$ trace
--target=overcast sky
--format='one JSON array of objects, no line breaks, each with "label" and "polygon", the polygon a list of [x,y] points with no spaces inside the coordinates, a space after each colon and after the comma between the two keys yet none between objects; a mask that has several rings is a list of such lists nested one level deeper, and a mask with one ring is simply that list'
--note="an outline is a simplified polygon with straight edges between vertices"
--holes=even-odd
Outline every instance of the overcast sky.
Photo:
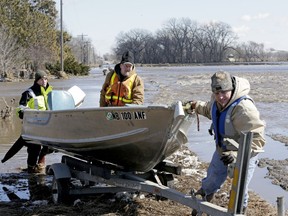
[{"label": "overcast sky", "polygon": [[[91,39],[94,46],[96,48],[97,54],[102,55],[111,51],[111,47],[115,46],[115,38],[121,32],[127,32],[133,29],[144,29],[154,33],[163,27],[163,23],[172,18],[188,18],[201,24],[213,21],[220,21],[229,24],[239,37],[239,42],[245,42],[252,41],[265,44],[265,48],[272,48],[288,51],[288,0],[242,0],[240,1],[226,0],[129,0],[63,0],[63,24],[66,31],[76,37],[82,34]],[[55,0],[57,8],[60,14],[60,0]]]}]

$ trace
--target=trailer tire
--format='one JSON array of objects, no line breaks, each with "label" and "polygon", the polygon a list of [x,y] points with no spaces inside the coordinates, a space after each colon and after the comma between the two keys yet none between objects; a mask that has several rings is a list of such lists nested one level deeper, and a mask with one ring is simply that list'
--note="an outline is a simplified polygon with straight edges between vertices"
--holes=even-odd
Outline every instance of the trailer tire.
[{"label": "trailer tire", "polygon": [[70,204],[71,202],[71,198],[69,195],[70,182],[70,178],[64,178],[56,179],[54,176],[52,184],[52,199],[55,204],[61,204],[59,203],[66,204]]}]

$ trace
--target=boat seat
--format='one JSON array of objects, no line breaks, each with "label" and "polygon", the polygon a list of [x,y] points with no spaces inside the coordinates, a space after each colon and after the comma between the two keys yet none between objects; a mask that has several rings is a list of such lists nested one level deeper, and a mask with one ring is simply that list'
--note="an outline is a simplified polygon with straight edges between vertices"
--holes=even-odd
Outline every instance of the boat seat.
[{"label": "boat seat", "polygon": [[75,85],[66,91],[70,92],[74,100],[75,107],[77,107],[81,106],[81,105],[83,102],[86,96],[86,94],[77,86]]},{"label": "boat seat", "polygon": [[75,103],[73,97],[70,92],[62,90],[52,90],[52,91],[48,93],[48,106],[49,110],[60,110],[71,109],[75,109]]}]

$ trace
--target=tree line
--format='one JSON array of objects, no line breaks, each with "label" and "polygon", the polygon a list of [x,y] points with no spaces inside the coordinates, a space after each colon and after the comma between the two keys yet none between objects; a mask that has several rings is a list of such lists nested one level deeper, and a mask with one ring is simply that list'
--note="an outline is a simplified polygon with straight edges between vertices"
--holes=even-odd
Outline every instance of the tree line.
[{"label": "tree line", "polygon": [[[96,51],[89,37],[79,36],[72,36],[66,31],[63,32],[64,70],[67,73],[77,75],[87,75],[89,71],[89,65],[101,64],[105,60],[119,60],[119,58],[125,50],[131,50],[134,54],[136,63],[147,64],[167,64],[216,63],[228,61],[243,61],[247,62],[270,61],[287,61],[288,57],[287,52],[282,52],[271,49],[267,51],[263,44],[250,41],[245,43],[238,43],[238,38],[229,25],[222,22],[214,22],[201,24],[188,18],[170,18],[160,29],[153,33],[143,29],[133,29],[127,32],[121,32],[115,39],[116,44],[112,54],[105,54],[102,58],[96,55]],[[0,78],[13,76],[20,71],[27,71],[34,72],[40,69],[48,69],[52,74],[59,75],[61,68],[60,63],[61,35],[59,28],[59,19],[55,1],[51,0],[0,0]]]},{"label": "tree line", "polygon": [[282,51],[277,51],[273,49],[265,50],[264,44],[251,41],[239,43],[237,34],[233,31],[231,26],[223,22],[213,22],[201,24],[188,18],[172,18],[164,24],[162,28],[153,33],[142,29],[133,29],[128,32],[119,34],[116,39],[116,46],[113,51],[119,56],[124,50],[128,49],[134,52],[136,63],[151,64],[168,63],[179,64],[206,63],[215,63],[231,61],[248,62],[288,61],[288,52]]}]

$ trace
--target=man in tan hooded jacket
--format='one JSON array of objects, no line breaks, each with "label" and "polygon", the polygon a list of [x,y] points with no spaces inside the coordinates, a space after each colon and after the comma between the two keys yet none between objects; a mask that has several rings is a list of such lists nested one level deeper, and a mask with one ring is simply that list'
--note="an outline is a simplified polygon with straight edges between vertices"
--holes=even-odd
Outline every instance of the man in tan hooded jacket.
[{"label": "man in tan hooded jacket", "polygon": [[[228,72],[220,71],[214,74],[211,78],[212,83],[211,84],[212,92],[211,100],[207,102],[199,101],[194,101],[190,102],[192,110],[212,120],[212,123],[216,145],[216,149],[214,153],[207,172],[207,176],[202,181],[202,187],[196,192],[208,201],[212,200],[214,193],[218,191],[226,179],[228,174],[227,169],[229,164],[235,162],[237,154],[237,148],[227,142],[227,138],[230,138],[240,144],[240,133],[249,131],[253,132],[251,151],[251,158],[250,158],[245,191],[243,209],[244,214],[246,211],[248,200],[248,185],[252,177],[258,161],[258,153],[263,151],[264,143],[265,145],[264,130],[265,126],[264,122],[260,119],[260,115],[253,101],[248,95],[250,88],[249,80],[235,76],[231,76]],[[198,213],[194,210],[191,215],[195,215]]]},{"label": "man in tan hooded jacket", "polygon": [[144,84],[142,80],[136,72],[133,53],[128,51],[122,55],[122,59],[120,63],[115,66],[114,70],[109,72],[106,77],[105,81],[102,87],[100,94],[100,107],[115,106],[123,106],[126,104],[137,104],[139,105],[144,103]]}]

